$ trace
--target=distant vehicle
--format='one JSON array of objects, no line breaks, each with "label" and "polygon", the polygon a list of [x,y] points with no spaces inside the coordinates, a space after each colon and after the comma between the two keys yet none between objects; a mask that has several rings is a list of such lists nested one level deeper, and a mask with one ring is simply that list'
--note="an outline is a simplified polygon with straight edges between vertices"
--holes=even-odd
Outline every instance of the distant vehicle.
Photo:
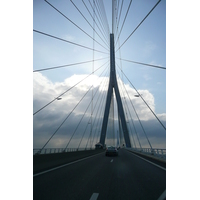
[{"label": "distant vehicle", "polygon": [[100,143],[95,144],[95,149],[103,149],[103,145],[99,142]]},{"label": "distant vehicle", "polygon": [[106,154],[106,156],[110,155],[114,155],[118,156],[118,151],[116,147],[110,146],[106,148],[105,156]]}]

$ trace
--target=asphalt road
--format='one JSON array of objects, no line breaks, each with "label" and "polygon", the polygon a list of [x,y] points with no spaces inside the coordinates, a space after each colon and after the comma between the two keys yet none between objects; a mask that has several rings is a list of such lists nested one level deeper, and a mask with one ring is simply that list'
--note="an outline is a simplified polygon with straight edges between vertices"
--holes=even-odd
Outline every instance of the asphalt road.
[{"label": "asphalt road", "polygon": [[148,200],[157,200],[166,189],[166,171],[154,165],[123,149],[119,149],[119,157],[106,157],[104,152],[89,158],[46,173],[33,177],[33,199],[36,200],[54,199],[75,200],[73,199],[82,200],[119,200],[117,199],[126,200],[137,200],[141,199]]}]

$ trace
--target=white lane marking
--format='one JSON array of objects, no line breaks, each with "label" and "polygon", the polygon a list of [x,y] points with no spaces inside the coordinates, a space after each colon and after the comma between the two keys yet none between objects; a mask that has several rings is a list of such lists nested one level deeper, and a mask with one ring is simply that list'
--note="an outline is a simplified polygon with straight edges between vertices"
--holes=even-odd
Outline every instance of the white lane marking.
[{"label": "white lane marking", "polygon": [[158,199],[159,200],[164,200],[166,197],[166,190],[165,190]]},{"label": "white lane marking", "polygon": [[90,199],[91,200],[97,200],[99,193],[93,193]]},{"label": "white lane marking", "polygon": [[160,166],[152,162],[141,157],[129,151],[128,152],[133,154],[139,158],[154,165],[154,166],[158,166],[157,167],[166,171],[166,168]]},{"label": "white lane marking", "polygon": [[113,158],[112,160],[109,162],[113,162]]},{"label": "white lane marking", "polygon": [[96,154],[88,157],[77,160],[70,163],[65,164],[51,169],[38,173],[34,174],[33,177],[34,177],[44,174],[48,172],[50,172],[63,167],[76,163],[87,159],[91,158],[100,154],[105,153],[103,152]]}]

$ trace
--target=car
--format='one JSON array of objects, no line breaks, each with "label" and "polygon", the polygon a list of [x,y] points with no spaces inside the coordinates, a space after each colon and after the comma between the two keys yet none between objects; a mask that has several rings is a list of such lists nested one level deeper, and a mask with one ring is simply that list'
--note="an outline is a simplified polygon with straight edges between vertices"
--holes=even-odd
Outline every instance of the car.
[{"label": "car", "polygon": [[106,148],[105,156],[106,154],[106,156],[113,155],[118,156],[118,151],[116,147],[110,146]]}]

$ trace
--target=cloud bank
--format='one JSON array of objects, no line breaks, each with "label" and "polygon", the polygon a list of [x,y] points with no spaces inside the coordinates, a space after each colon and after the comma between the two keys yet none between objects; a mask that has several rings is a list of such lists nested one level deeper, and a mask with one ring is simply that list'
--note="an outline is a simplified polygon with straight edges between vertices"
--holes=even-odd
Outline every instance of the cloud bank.
[{"label": "cloud bank", "polygon": [[[45,148],[69,148],[78,147],[83,148],[93,146],[99,141],[100,132],[103,118],[103,114],[105,107],[106,93],[108,86],[109,77],[100,77],[93,75],[89,77],[76,86],[72,87],[81,80],[88,75],[74,75],[66,79],[62,82],[57,82],[53,83],[40,73],[34,73],[33,80],[33,112],[35,112],[66,91],[69,91],[60,97],[63,99],[56,100],[39,112],[33,116],[33,148],[41,148],[55,132],[55,134]],[[140,124],[142,124],[153,148],[165,148],[166,138],[166,133],[145,104],[144,103],[141,98],[135,96],[137,92],[127,84],[123,85],[122,81],[118,77],[118,84],[126,115],[127,122],[131,139],[131,142],[133,146],[139,147],[138,137],[139,139],[143,148],[149,147],[147,140]],[[142,96],[154,112],[155,112],[154,96],[147,90],[137,90]],[[164,113],[156,114],[166,127],[166,114]],[[119,129],[118,126],[117,114],[115,111],[115,137]],[[109,139],[113,136],[108,135],[106,143],[109,143]],[[117,109],[116,102],[114,104],[116,111]],[[93,102],[91,101],[92,97],[93,92]],[[138,138],[136,135],[135,130],[137,132]],[[90,113],[92,109],[94,113]],[[93,83],[93,89],[91,87]],[[83,98],[80,104],[79,102]],[[137,115],[135,112],[136,109]],[[138,119],[139,116],[140,122]]]}]

